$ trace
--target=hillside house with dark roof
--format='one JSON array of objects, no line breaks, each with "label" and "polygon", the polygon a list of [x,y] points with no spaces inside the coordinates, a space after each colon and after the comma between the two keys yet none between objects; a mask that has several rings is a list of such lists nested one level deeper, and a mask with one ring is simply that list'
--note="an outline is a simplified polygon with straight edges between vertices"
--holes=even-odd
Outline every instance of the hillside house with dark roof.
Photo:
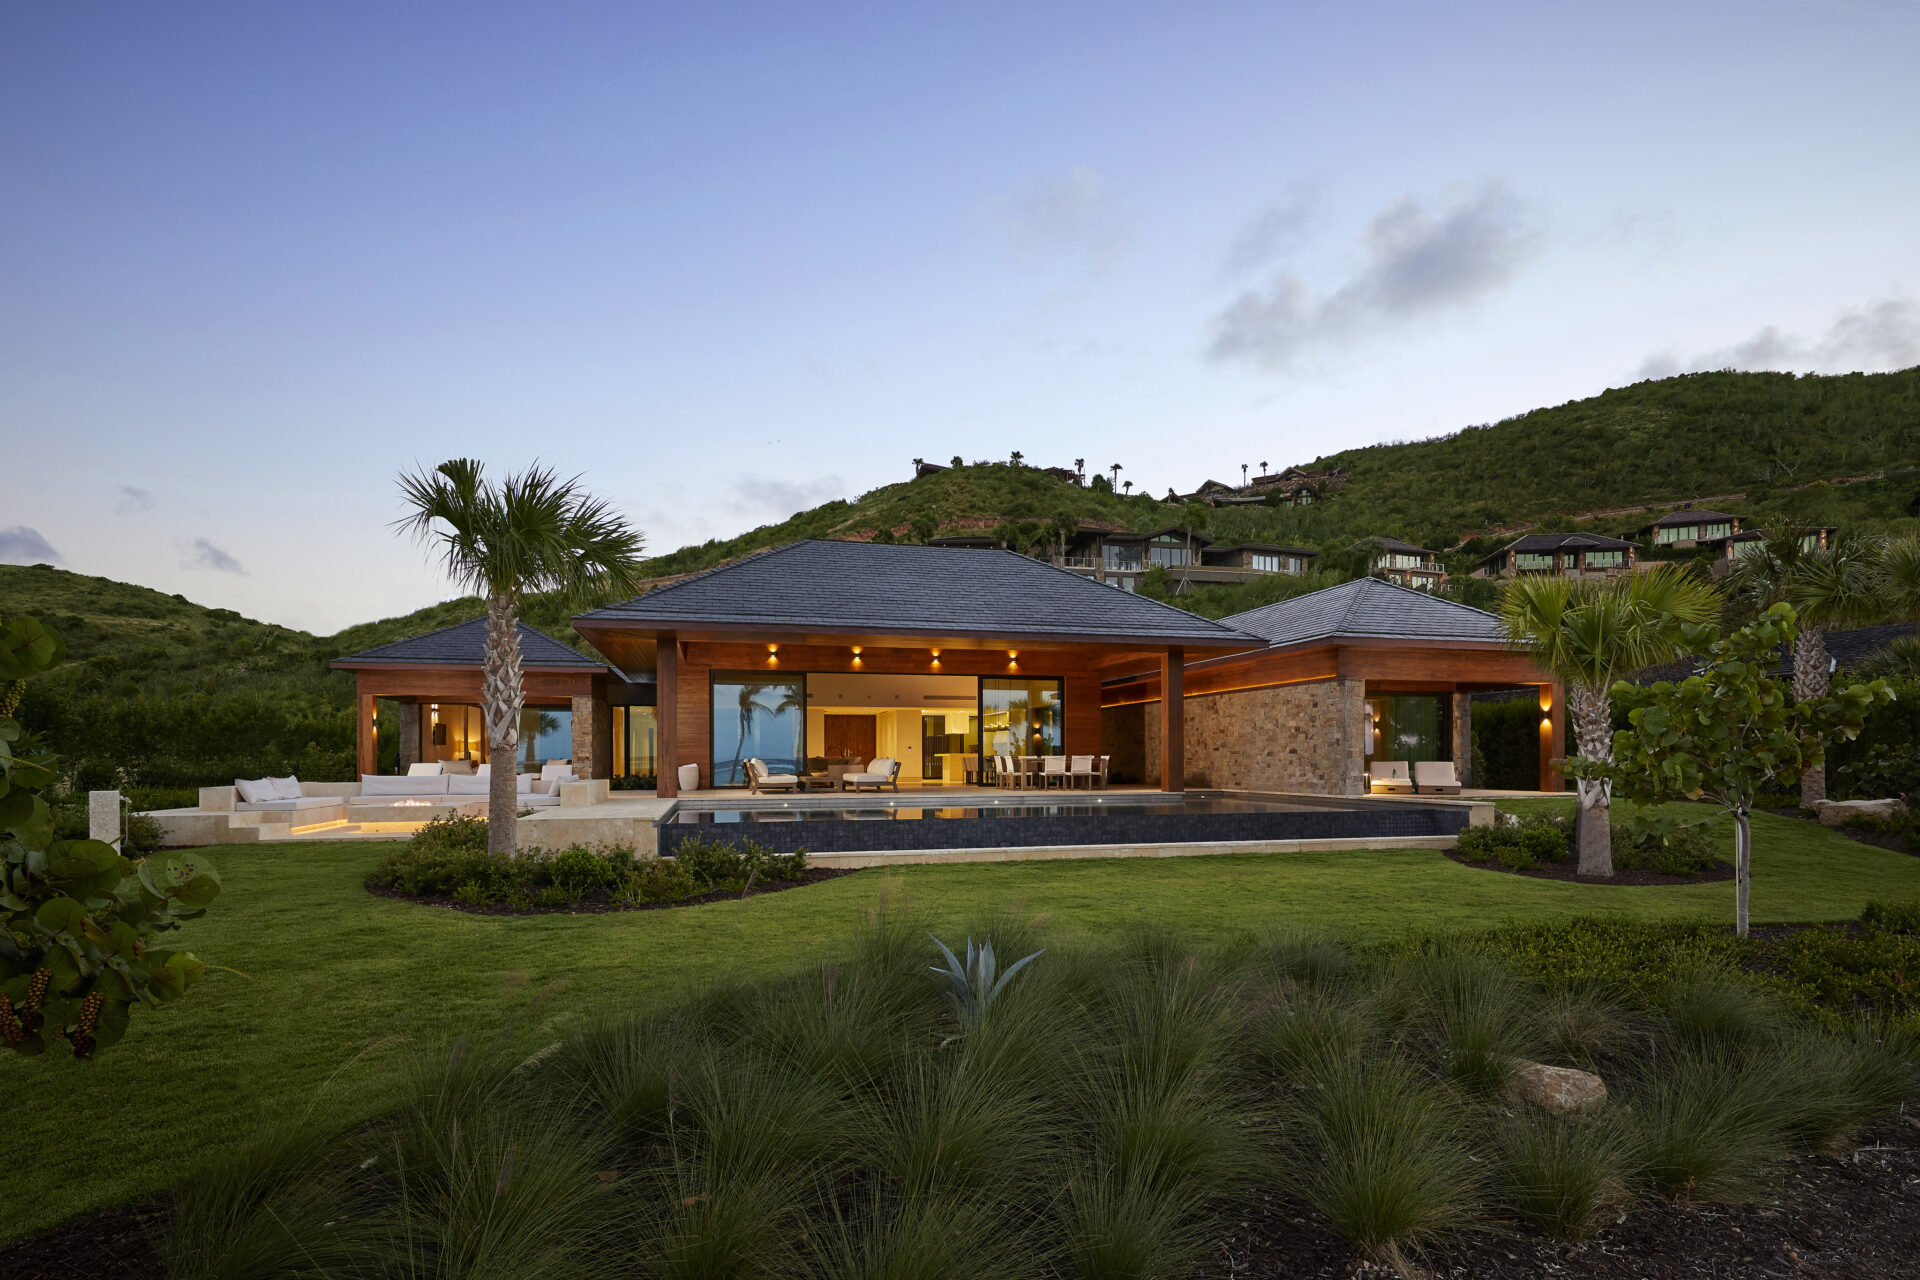
[{"label": "hillside house with dark roof", "polygon": [[1574,579],[1605,579],[1633,571],[1637,561],[1635,544],[1624,540],[1593,534],[1535,534],[1525,535],[1485,558],[1475,572],[1474,577],[1501,578],[1520,576],[1559,576]]},{"label": "hillside house with dark roof", "polygon": [[[1222,619],[1223,625],[1261,637],[1260,648],[1190,661],[1179,687],[1185,731],[1183,765],[1189,786],[1345,795],[1366,794],[1368,768],[1376,761],[1452,760],[1462,785],[1471,786],[1471,697],[1477,692],[1531,688],[1540,705],[1539,780],[1541,790],[1561,790],[1561,780],[1550,764],[1564,735],[1563,697],[1555,679],[1506,644],[1495,615],[1370,576]],[[1107,737],[1115,743],[1139,740],[1144,746],[1141,774],[1152,778],[1167,767],[1155,750],[1168,700],[1154,672],[1107,685]]]},{"label": "hillside house with dark roof", "polygon": [[1741,517],[1703,509],[1686,508],[1671,513],[1637,529],[1633,535],[1637,540],[1657,546],[1685,550],[1701,547],[1722,548],[1729,538],[1741,531]]},{"label": "hillside house with dark roof", "polygon": [[1399,585],[1419,590],[1432,591],[1446,584],[1448,575],[1440,565],[1435,552],[1390,536],[1378,536],[1360,540],[1355,546],[1369,548],[1371,572]]},{"label": "hillside house with dark roof", "polygon": [[[1096,524],[1082,524],[1065,545],[1065,553],[1050,547],[1043,557],[1057,566],[1129,592],[1137,591],[1142,576],[1155,566],[1166,569],[1171,587],[1178,593],[1191,586],[1242,582],[1271,574],[1303,575],[1318,552],[1310,548],[1254,543],[1217,544],[1197,533],[1190,535],[1177,527],[1137,533]],[[932,538],[929,545],[978,549],[998,548],[1001,542],[988,532]]]}]

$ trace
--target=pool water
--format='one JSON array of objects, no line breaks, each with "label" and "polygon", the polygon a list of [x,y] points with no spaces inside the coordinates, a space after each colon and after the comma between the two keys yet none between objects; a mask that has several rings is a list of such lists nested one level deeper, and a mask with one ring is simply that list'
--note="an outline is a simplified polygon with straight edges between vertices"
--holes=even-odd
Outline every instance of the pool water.
[{"label": "pool water", "polygon": [[812,804],[803,800],[728,809],[713,801],[678,804],[657,822],[660,852],[667,855],[686,840],[750,841],[775,852],[867,852],[939,849],[1115,845],[1452,835],[1468,824],[1467,810],[1460,806],[1341,799],[1270,800],[1203,792],[1068,798],[1023,797],[941,806],[915,798]]}]

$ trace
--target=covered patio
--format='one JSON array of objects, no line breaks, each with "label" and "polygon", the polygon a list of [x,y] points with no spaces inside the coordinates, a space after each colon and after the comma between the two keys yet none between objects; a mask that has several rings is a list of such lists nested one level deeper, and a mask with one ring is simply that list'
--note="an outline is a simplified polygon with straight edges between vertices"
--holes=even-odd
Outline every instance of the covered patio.
[{"label": "covered patio", "polygon": [[[1073,756],[1103,755],[1102,686],[1113,679],[1152,674],[1177,684],[1187,662],[1257,646],[1257,637],[1007,551],[807,540],[788,544],[574,619],[574,627],[628,679],[652,679],[658,691],[660,797],[680,795],[678,769],[694,765],[700,789],[742,785],[746,759],[761,758],[780,771],[802,772],[833,750],[899,761],[901,783],[919,787],[965,785],[965,760],[1006,750]],[[1164,750],[1180,753],[1185,732],[1177,711],[1162,728]],[[1177,792],[1184,783],[1175,770],[1158,785]]]}]

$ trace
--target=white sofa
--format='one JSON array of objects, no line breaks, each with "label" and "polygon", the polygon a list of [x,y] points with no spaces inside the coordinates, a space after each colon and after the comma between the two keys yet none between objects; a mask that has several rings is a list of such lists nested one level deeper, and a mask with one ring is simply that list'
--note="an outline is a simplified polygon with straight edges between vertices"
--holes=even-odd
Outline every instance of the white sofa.
[{"label": "white sofa", "polygon": [[294,777],[236,780],[231,811],[257,813],[291,813],[339,806],[343,799],[336,795],[310,795],[303,792],[302,785],[295,776]]}]

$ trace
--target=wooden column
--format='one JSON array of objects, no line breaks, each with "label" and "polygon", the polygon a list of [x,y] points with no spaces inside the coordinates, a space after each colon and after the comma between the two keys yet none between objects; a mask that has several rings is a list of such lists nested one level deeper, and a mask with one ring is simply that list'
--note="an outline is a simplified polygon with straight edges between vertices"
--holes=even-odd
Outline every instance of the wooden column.
[{"label": "wooden column", "polygon": [[1562,745],[1565,739],[1565,725],[1564,688],[1557,683],[1539,686],[1539,702],[1541,713],[1539,732],[1539,789],[1545,793],[1565,790],[1565,781],[1562,775],[1552,767],[1551,761],[1563,755]]},{"label": "wooden column", "polygon": [[376,699],[372,693],[359,693],[357,697],[356,751],[357,773],[363,775],[374,774],[377,770],[377,753],[375,733]]},{"label": "wooden column", "polygon": [[1452,743],[1452,755],[1457,779],[1463,788],[1477,785],[1472,773],[1472,699],[1469,693],[1456,692],[1451,695]]},{"label": "wooden column", "polygon": [[681,762],[678,744],[679,719],[678,710],[678,656],[677,639],[670,635],[662,635],[657,639],[656,677],[657,797],[672,798],[678,795],[678,766]]},{"label": "wooden column", "polygon": [[1163,791],[1178,792],[1184,790],[1184,652],[1182,648],[1172,646],[1163,653],[1161,662],[1162,714],[1161,787]]}]

